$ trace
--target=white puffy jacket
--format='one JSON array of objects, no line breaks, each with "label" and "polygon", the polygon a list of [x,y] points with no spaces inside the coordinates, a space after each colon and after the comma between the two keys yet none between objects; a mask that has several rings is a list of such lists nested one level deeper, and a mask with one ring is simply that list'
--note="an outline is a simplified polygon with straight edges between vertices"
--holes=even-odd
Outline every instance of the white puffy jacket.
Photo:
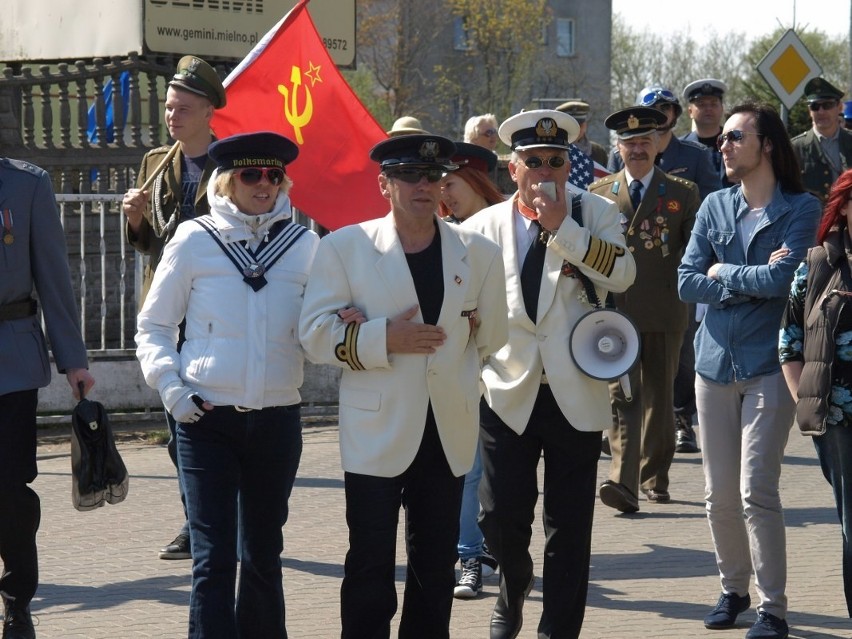
[{"label": "white puffy jacket", "polygon": [[[311,230],[303,234],[265,274],[268,284],[256,292],[243,280],[243,276],[205,229],[195,222],[186,221],[180,224],[173,238],[166,246],[144,305],[138,317],[137,354],[147,384],[159,392],[166,408],[170,410],[183,398],[194,392],[213,405],[235,405],[254,409],[299,403],[299,389],[303,381],[303,355],[298,336],[298,323],[306,282],[319,240]],[[254,249],[262,243],[271,225],[291,216],[289,197],[280,193],[272,212],[258,216],[241,214],[228,198],[214,195],[215,174],[209,181],[208,201],[212,202],[211,213],[224,242],[242,242]],[[185,341],[179,354],[176,348],[179,324],[186,317]]]}]

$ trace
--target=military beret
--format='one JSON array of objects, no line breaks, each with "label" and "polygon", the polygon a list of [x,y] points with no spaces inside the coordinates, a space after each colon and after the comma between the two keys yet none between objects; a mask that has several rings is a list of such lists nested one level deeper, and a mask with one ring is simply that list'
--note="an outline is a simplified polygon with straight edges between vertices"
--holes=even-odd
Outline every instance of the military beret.
[{"label": "military beret", "polygon": [[556,148],[568,150],[569,144],[577,139],[580,131],[579,124],[572,116],[557,110],[542,109],[525,111],[510,117],[501,124],[498,131],[500,139],[514,151],[535,148]]},{"label": "military beret", "polygon": [[402,166],[439,167],[449,171],[458,167],[449,160],[456,150],[456,144],[444,137],[426,134],[407,134],[388,138],[375,145],[371,150],[369,156],[371,160],[380,163],[382,170]]},{"label": "military beret", "polygon": [[176,72],[172,79],[168,84],[173,87],[185,90],[208,98],[216,109],[224,107],[226,103],[225,90],[216,72],[208,63],[197,57],[189,55],[179,59]]},{"label": "military beret", "polygon": [[809,102],[820,100],[839,100],[844,96],[844,92],[839,90],[826,80],[820,77],[810,79],[805,86],[804,91],[805,98]]},{"label": "military beret", "polygon": [[473,168],[486,173],[490,173],[497,167],[497,157],[495,153],[488,149],[478,145],[462,142],[455,142],[456,148],[456,152],[451,158],[452,163],[459,165],[459,167],[466,166]]},{"label": "military beret", "polygon": [[613,113],[606,118],[604,123],[607,128],[616,132],[618,138],[623,140],[650,134],[667,121],[667,116],[656,108],[637,106],[623,109]]},{"label": "military beret", "polygon": [[225,170],[246,167],[274,167],[283,168],[297,157],[299,152],[298,146],[286,137],[274,132],[256,132],[235,135],[215,141],[208,147],[208,154],[216,163],[220,169]]},{"label": "military beret", "polygon": [[386,131],[387,134],[392,137],[404,135],[417,134],[427,134],[428,132],[423,129],[421,121],[414,117],[408,116],[404,116],[397,119],[393,124],[390,130]]},{"label": "military beret", "polygon": [[683,91],[683,97],[685,101],[690,102],[703,96],[715,96],[721,99],[727,90],[726,84],[720,80],[711,78],[705,78],[693,82],[687,85]]},{"label": "military beret", "polygon": [[555,110],[566,113],[573,117],[580,123],[584,122],[587,118],[590,111],[590,105],[582,100],[571,100],[558,105]]}]

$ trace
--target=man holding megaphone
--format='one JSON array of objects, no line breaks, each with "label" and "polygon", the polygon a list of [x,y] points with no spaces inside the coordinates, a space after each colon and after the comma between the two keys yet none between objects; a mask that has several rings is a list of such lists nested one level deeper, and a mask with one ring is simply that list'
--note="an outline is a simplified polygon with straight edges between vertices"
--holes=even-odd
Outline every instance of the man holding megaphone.
[{"label": "man holding megaphone", "polygon": [[655,165],[658,148],[657,127],[667,122],[665,114],[653,108],[639,106],[616,111],[605,120],[605,125],[617,133],[617,150],[625,164],[622,170],[591,185],[588,190],[615,202],[619,209],[629,251],[633,254],[637,269],[636,282],[627,292],[615,295],[615,305],[637,324],[641,337],[640,363],[629,374],[634,396],[631,401],[618,382],[610,386],[615,419],[609,433],[612,457],[609,479],[600,486],[600,496],[603,504],[625,513],[639,511],[638,496],[640,489],[650,502],[663,503],[670,501],[668,473],[675,453],[675,425],[672,411],[674,378],[677,373],[680,347],[687,324],[687,306],[679,299],[677,289],[677,270],[683,250],[686,246],[700,201],[698,187],[691,181],[668,174]]},{"label": "man holding megaphone", "polygon": [[[542,588],[543,610],[537,637],[579,637],[586,601],[601,431],[609,425],[611,414],[606,382],[586,375],[573,361],[568,348],[573,327],[594,308],[591,297],[605,298],[608,291],[624,291],[634,280],[635,266],[632,254],[626,250],[616,206],[588,192],[573,196],[565,187],[570,169],[567,149],[580,132],[577,122],[568,114],[551,110],[532,110],[512,116],[499,127],[499,138],[513,149],[508,171],[519,189],[511,198],[477,213],[464,223],[502,246],[509,313],[509,339],[507,345],[484,361],[482,375],[485,390],[480,412],[480,435],[483,475],[480,486],[480,525],[490,550],[500,564],[500,591],[490,620],[490,639],[514,639],[521,630],[523,601],[534,584],[533,563],[529,550],[535,506],[538,497],[537,468],[543,452],[545,467],[543,518],[547,535]],[[593,296],[588,293],[579,274],[588,280]]]}]

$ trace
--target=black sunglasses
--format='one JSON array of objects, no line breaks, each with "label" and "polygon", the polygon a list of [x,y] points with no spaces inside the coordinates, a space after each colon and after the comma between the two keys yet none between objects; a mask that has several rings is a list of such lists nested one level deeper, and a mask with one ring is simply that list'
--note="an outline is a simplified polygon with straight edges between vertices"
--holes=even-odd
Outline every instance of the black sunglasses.
[{"label": "black sunglasses", "polygon": [[526,167],[532,169],[538,169],[545,163],[553,169],[561,168],[565,163],[565,158],[562,156],[553,156],[545,160],[537,156],[531,156],[521,160]]},{"label": "black sunglasses", "polygon": [[407,168],[405,169],[398,169],[386,172],[387,177],[400,180],[409,184],[418,184],[424,176],[429,183],[435,183],[441,180],[447,172],[440,168]]},{"label": "black sunglasses", "polygon": [[278,187],[284,180],[285,172],[282,168],[268,167],[251,167],[237,170],[237,175],[242,183],[247,186],[253,186],[259,184],[264,176],[271,184]]},{"label": "black sunglasses", "polygon": [[815,112],[821,109],[825,110],[829,110],[836,107],[838,103],[836,100],[828,100],[824,101],[820,101],[814,102],[809,103],[809,109]]},{"label": "black sunglasses", "polygon": [[718,136],[716,144],[718,150],[721,151],[722,146],[727,142],[736,143],[740,143],[744,139],[745,135],[756,135],[761,136],[761,134],[739,130],[732,130]]}]

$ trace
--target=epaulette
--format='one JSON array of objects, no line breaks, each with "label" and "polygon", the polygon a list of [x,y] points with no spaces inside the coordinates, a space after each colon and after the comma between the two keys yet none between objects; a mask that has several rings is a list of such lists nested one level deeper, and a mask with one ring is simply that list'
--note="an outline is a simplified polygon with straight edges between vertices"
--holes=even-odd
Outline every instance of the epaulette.
[{"label": "epaulette", "polygon": [[678,176],[674,176],[669,174],[666,174],[668,178],[672,181],[687,187],[693,187],[697,188],[696,183],[690,180]]},{"label": "epaulette", "polygon": [[804,135],[805,137],[810,130],[811,129],[809,129],[791,138],[791,142],[804,137]]},{"label": "epaulette", "polygon": [[11,158],[2,158],[1,161],[7,168],[24,172],[36,176],[41,176],[43,169],[35,165],[25,161]]},{"label": "epaulette", "polygon": [[602,186],[610,183],[616,179],[617,173],[613,173],[598,180],[590,184],[586,189],[591,190],[593,187]]},{"label": "epaulette", "polygon": [[689,147],[694,148],[703,152],[711,148],[696,141],[678,138],[679,141],[685,146]]}]

